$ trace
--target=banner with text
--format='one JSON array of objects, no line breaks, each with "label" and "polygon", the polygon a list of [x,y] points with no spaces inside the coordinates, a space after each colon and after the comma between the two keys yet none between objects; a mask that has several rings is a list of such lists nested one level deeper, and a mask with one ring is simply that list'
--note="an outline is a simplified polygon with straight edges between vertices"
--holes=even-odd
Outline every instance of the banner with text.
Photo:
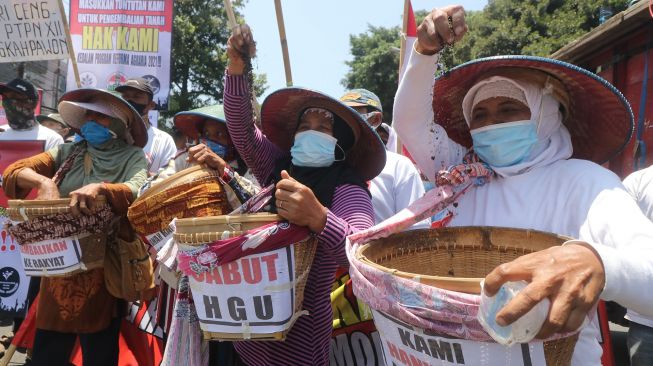
[{"label": "banner with text", "polygon": [[480,365],[531,366],[546,366],[543,342],[533,342],[526,344],[520,344],[509,347],[494,343],[479,342],[443,337],[411,326],[386,314],[372,310],[374,321],[379,333],[382,342],[387,365],[427,366],[432,365]]},{"label": "banner with text", "polygon": [[[7,199],[2,188],[2,177],[0,174],[0,317],[7,317],[24,316],[26,309],[29,280],[23,268],[20,252],[20,245],[14,240],[6,229],[5,225],[9,220],[6,213]],[[0,141],[0,171],[2,171],[14,161],[41,153],[44,149],[45,141]],[[35,191],[32,191],[31,198],[35,197]]]},{"label": "banner with text", "polygon": [[64,15],[60,11],[59,0],[0,0],[0,63],[62,59],[68,58],[68,51],[67,36],[63,20]]},{"label": "banner with text", "polygon": [[21,245],[21,251],[24,269],[29,276],[49,276],[66,274],[82,268],[81,257],[81,252],[78,235],[73,237],[48,240],[36,243],[25,244]]},{"label": "banner with text", "polygon": [[294,249],[292,245],[278,250],[250,255],[214,268],[209,271],[189,276],[189,281],[201,327],[205,331],[220,333],[239,333],[272,334],[286,330],[291,324],[294,311],[295,272],[294,267]]},{"label": "banner with text", "polygon": [[[150,81],[154,90],[154,101],[157,105],[156,109],[167,109],[170,84],[170,65],[173,11],[173,0],[70,0],[70,27],[72,40],[80,76],[81,86],[85,88],[98,88],[112,90],[132,77],[142,77]],[[77,88],[71,64],[69,64],[67,85],[69,91]]]}]

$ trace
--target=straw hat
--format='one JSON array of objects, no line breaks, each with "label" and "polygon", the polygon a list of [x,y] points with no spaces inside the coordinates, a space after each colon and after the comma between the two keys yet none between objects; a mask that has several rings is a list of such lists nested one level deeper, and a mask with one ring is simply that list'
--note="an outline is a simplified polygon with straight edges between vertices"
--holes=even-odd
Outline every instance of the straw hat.
[{"label": "straw hat", "polygon": [[185,135],[193,139],[198,139],[200,136],[203,128],[204,120],[209,119],[226,124],[226,117],[225,117],[223,105],[219,104],[203,107],[187,111],[180,112],[175,115],[173,119],[175,127]]},{"label": "straw hat", "polygon": [[46,122],[47,121],[51,121],[59,124],[63,127],[66,128],[70,127],[68,125],[63,119],[59,113],[51,113],[47,115],[41,114],[40,114],[36,116],[36,120],[40,123]]},{"label": "straw hat", "polygon": [[133,145],[143,148],[146,144],[148,139],[146,127],[141,117],[135,109],[117,93],[99,89],[89,89],[78,89],[65,93],[61,98],[58,107],[59,112],[63,118],[74,131],[78,133],[82,125],[86,122],[85,115],[87,110],[91,110],[111,117],[118,118],[126,124],[129,135],[126,140],[130,143],[130,136],[133,140]]},{"label": "straw hat", "polygon": [[373,129],[361,116],[358,112],[338,100],[319,92],[303,88],[293,87],[278,90],[269,95],[262,104],[261,111],[263,132],[274,144],[284,151],[289,151],[292,146],[296,129],[300,119],[300,115],[305,109],[313,107],[322,108],[330,111],[338,116],[348,124],[352,131],[355,139],[354,145],[346,155],[346,159],[350,166],[359,173],[364,180],[371,180],[379,174],[385,165],[386,160],[385,147],[377,134]]},{"label": "straw hat", "polygon": [[462,145],[470,147],[472,142],[468,127],[463,116],[462,101],[468,90],[480,80],[497,75],[530,82],[543,86],[548,82],[553,87],[552,94],[561,104],[564,109],[564,124],[570,132],[573,146],[573,158],[586,159],[601,164],[616,156],[627,144],[633,132],[634,125],[632,112],[628,101],[613,85],[595,74],[571,64],[552,59],[530,56],[497,56],[471,61],[456,67],[435,79],[433,92],[434,98],[433,106],[436,122],[445,128],[450,138]]}]

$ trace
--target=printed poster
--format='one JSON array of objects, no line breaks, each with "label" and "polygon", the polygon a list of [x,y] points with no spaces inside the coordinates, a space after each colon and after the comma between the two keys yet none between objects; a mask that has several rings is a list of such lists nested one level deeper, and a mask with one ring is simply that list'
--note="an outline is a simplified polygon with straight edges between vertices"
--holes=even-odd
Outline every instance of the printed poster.
[{"label": "printed poster", "polygon": [[11,62],[36,61],[69,58],[67,37],[59,0],[0,0],[0,63]]},{"label": "printed poster", "polygon": [[[130,78],[141,77],[149,80],[154,90],[154,101],[157,105],[156,109],[167,109],[170,80],[170,63],[173,10],[173,0],[70,0],[70,27],[73,46],[80,76],[81,88],[96,88],[112,90]],[[68,90],[78,89],[70,62],[67,81]]]},{"label": "printed poster", "polygon": [[[8,318],[25,315],[29,280],[23,268],[19,245],[14,241],[5,228],[5,224],[8,220],[5,208],[7,207],[7,199],[1,186],[2,180],[0,178],[0,316]],[[46,141],[0,141],[0,171],[4,172],[5,168],[15,161],[27,157],[43,152]],[[31,198],[35,197],[35,192],[31,192]]]}]

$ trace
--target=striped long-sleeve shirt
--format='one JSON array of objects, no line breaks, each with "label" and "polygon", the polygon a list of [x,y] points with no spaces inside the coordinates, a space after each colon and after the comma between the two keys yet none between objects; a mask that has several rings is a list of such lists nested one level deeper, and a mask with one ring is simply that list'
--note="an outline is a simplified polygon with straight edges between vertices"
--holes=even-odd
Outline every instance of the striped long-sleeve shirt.
[{"label": "striped long-sleeve shirt", "polygon": [[[327,365],[332,327],[332,310],[330,300],[330,293],[336,269],[339,264],[348,266],[345,250],[345,237],[351,233],[371,227],[375,221],[370,197],[364,189],[356,185],[344,184],[336,187],[331,207],[328,207],[326,227],[317,235],[318,246],[305,288],[303,308],[310,313],[299,318],[283,342],[236,342],[235,346],[246,365]],[[254,124],[252,116],[252,105],[247,93],[248,87],[245,77],[238,75],[226,75],[225,80],[224,106],[228,129],[234,145],[252,171],[259,182],[270,183],[275,161],[290,153],[281,150],[269,141]]]}]

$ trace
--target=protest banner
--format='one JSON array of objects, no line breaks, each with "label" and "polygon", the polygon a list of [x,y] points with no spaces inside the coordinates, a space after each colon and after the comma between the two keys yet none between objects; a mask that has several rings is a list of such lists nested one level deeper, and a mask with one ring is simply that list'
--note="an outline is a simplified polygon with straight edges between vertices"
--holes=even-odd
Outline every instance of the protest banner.
[{"label": "protest banner", "polygon": [[[156,109],[167,109],[170,80],[170,56],[171,52],[173,0],[72,0],[70,6],[70,30],[75,56],[80,75],[81,87],[113,90],[129,78],[142,77],[150,81],[154,90],[154,101],[157,105]],[[67,85],[69,90],[76,88],[70,64]]]},{"label": "protest banner", "polygon": [[24,270],[27,275],[32,276],[44,276],[61,275],[69,273],[82,268],[79,237],[74,236],[72,237],[55,239],[34,243],[24,244],[20,246]]},{"label": "protest banner", "polygon": [[60,4],[60,0],[0,0],[0,40],[0,63],[7,62],[39,61],[43,60],[64,59],[70,55],[63,8]]},{"label": "protest banner", "polygon": [[277,250],[246,256],[235,261],[214,267],[208,272],[195,273],[188,277],[202,330],[215,333],[246,334],[270,334],[285,331],[292,323],[294,308],[294,282],[295,278],[294,247],[290,246]]},{"label": "protest banner", "polygon": [[[5,225],[9,220],[6,214],[7,200],[2,187],[0,178],[0,316],[7,317],[23,316],[25,312],[29,280],[23,268],[19,245],[14,240],[5,229]],[[45,145],[45,141],[0,141],[0,171],[2,171],[14,161],[43,152]],[[35,194],[33,191],[29,197],[33,198]]]},{"label": "protest banner", "polygon": [[414,327],[383,313],[372,310],[374,321],[381,339],[387,365],[425,366],[434,364],[443,365],[495,365],[499,364],[507,366],[546,366],[543,342],[533,342],[526,344],[518,344],[510,347],[501,345],[497,343],[479,342],[445,337]]}]

